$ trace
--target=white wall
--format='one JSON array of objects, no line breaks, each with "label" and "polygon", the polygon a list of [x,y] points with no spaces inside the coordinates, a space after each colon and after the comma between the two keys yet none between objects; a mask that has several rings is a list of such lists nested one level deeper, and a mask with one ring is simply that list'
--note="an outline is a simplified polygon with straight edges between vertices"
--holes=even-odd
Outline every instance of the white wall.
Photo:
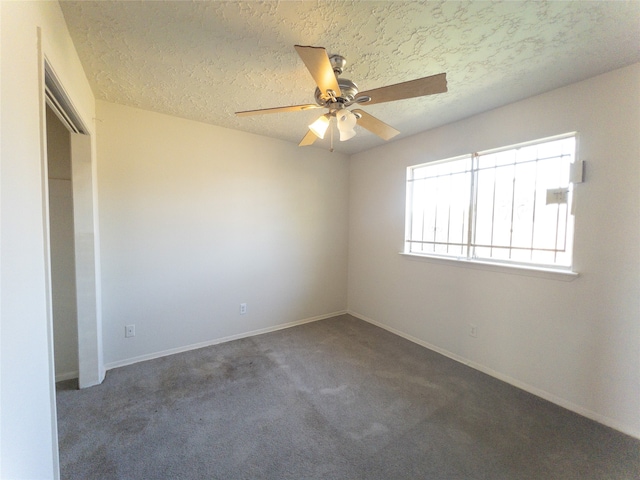
[{"label": "white wall", "polygon": [[[635,65],[353,156],[350,161],[349,311],[385,326],[549,399],[640,438],[640,192],[640,65]],[[577,186],[574,266],[580,277],[569,282],[440,264],[397,254],[403,249],[406,166],[573,131],[579,131],[579,157],[587,162],[587,182]],[[469,322],[478,326],[478,338],[467,335]]]},{"label": "white wall", "polygon": [[71,177],[71,156],[70,133],[48,106],[46,115],[49,203],[49,220],[51,267],[51,280],[55,369],[56,381],[78,377],[78,335],[75,270],[73,191]]},{"label": "white wall", "polygon": [[57,474],[57,449],[50,303],[47,278],[45,192],[45,147],[41,127],[44,123],[44,104],[41,97],[40,63],[38,27],[41,32],[42,53],[48,57],[69,93],[79,113],[88,124],[94,116],[94,99],[70,38],[58,2],[2,2],[0,6],[0,42],[2,46],[0,100],[1,175],[0,186],[1,223],[0,280],[0,335],[0,477],[14,479],[55,478]]},{"label": "white wall", "polygon": [[[111,367],[217,340],[346,310],[348,203],[348,157],[313,147],[303,148],[277,140],[99,101],[98,110],[98,165],[103,295],[103,312],[105,364]],[[127,324],[136,324],[136,338],[123,337]],[[239,315],[239,303],[248,303],[248,314]]]}]

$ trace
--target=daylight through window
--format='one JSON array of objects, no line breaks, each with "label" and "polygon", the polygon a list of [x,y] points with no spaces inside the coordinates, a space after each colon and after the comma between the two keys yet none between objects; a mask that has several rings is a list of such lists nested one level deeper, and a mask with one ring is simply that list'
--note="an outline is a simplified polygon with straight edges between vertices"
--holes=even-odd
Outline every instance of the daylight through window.
[{"label": "daylight through window", "polygon": [[407,175],[407,216],[405,253],[452,258],[569,269],[572,263],[573,219],[571,212],[572,190],[569,173],[575,161],[576,135],[572,134],[510,147],[409,167]]}]

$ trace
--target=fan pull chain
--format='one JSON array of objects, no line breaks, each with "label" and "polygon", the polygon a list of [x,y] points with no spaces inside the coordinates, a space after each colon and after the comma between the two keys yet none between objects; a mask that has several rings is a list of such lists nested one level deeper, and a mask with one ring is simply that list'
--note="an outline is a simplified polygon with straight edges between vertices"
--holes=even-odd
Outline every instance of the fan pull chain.
[{"label": "fan pull chain", "polygon": [[330,118],[330,123],[329,127],[330,131],[330,150],[331,154],[334,150],[333,145],[334,138],[333,123],[333,118],[334,117]]}]

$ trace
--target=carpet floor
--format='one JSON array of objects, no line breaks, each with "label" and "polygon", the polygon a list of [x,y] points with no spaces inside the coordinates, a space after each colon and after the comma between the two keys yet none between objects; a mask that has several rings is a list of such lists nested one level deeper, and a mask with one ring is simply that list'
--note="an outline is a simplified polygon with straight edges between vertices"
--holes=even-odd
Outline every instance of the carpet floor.
[{"label": "carpet floor", "polygon": [[403,479],[537,479],[640,479],[640,442],[346,314],[338,317],[110,370],[103,384],[79,391],[74,381],[59,382],[57,392],[61,479],[381,479],[390,480]]}]

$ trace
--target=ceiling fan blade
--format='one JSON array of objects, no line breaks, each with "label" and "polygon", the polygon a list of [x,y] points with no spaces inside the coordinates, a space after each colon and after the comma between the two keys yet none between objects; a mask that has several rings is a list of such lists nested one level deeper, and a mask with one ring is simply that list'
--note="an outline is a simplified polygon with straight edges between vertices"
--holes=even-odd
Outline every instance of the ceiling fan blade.
[{"label": "ceiling fan blade", "polygon": [[365,96],[369,96],[371,99],[366,105],[417,97],[446,92],[447,88],[446,73],[439,74],[414,80],[396,84],[358,93],[358,97]]},{"label": "ceiling fan blade", "polygon": [[295,45],[296,50],[308,69],[323,95],[328,99],[327,90],[331,90],[335,92],[335,96],[340,96],[341,92],[333,69],[325,48],[321,47],[305,46]]},{"label": "ceiling fan blade", "polygon": [[263,114],[275,113],[306,110],[310,109],[321,108],[319,105],[313,104],[305,104],[303,105],[299,105],[279,107],[254,110],[238,112],[234,113],[238,116],[247,116]]},{"label": "ceiling fan blade", "polygon": [[306,135],[305,135],[301,141],[298,146],[307,146],[312,144],[319,138],[310,130],[309,129]]},{"label": "ceiling fan blade", "polygon": [[357,120],[357,124],[377,135],[385,140],[389,140],[400,133],[399,131],[360,109],[355,109],[351,112],[360,114],[362,116]]}]

